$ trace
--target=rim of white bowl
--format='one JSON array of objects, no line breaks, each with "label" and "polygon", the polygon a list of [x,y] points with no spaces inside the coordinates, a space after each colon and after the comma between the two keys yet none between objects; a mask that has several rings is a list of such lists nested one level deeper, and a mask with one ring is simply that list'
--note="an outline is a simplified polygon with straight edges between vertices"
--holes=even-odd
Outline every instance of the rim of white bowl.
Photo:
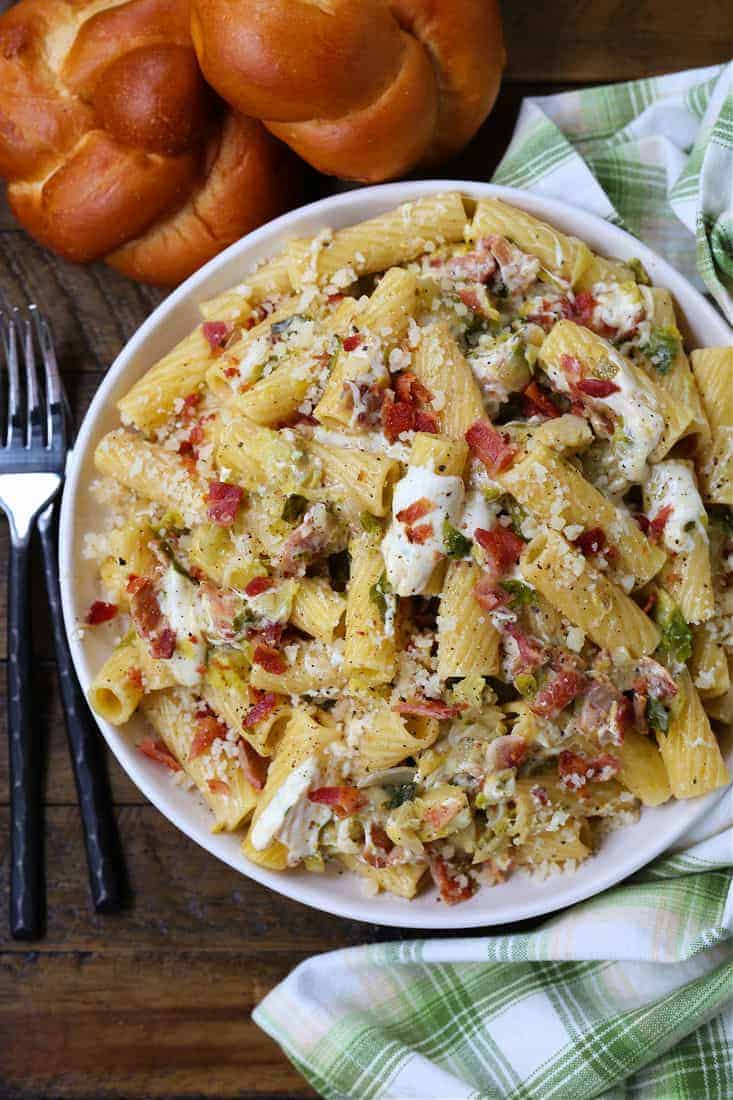
[{"label": "rim of white bowl", "polygon": [[[695,315],[694,327],[710,330],[709,344],[731,344],[733,334],[718,312],[687,279],[645,245],[612,223],[556,199],[501,186],[472,181],[441,179],[392,183],[349,190],[299,207],[264,225],[228,247],[167,296],[136,331],[108,369],[86,413],[69,458],[61,506],[59,533],[59,565],[64,623],[76,672],[86,692],[92,677],[79,633],[80,609],[74,599],[74,575],[78,562],[78,533],[75,529],[75,504],[100,417],[128,369],[162,323],[183,304],[193,299],[201,300],[218,292],[211,287],[203,294],[196,293],[234,260],[241,259],[243,269],[251,269],[250,252],[271,253],[304,222],[315,221],[326,227],[345,212],[355,210],[347,225],[425,194],[457,190],[470,197],[495,196],[537,215],[586,240],[605,255],[638,256],[656,282],[670,290],[688,323],[691,310]],[[409,902],[389,895],[341,897],[329,890],[334,877],[269,871],[246,860],[235,845],[221,844],[226,834],[213,834],[203,828],[186,807],[174,806],[168,789],[120,730],[94,715],[98,727],[125,772],[155,807],[190,839],[241,873],[287,898],[340,917],[394,928],[455,931],[515,922],[546,915],[587,899],[622,881],[669,848],[724,796],[730,787],[695,801],[679,802],[642,812],[641,822],[614,835],[637,829],[637,844],[628,846],[628,855],[603,863],[602,854],[589,860],[575,875],[557,874],[529,892],[533,895],[523,901],[508,901],[492,909],[493,891],[509,889],[516,876],[501,887],[484,887],[469,901],[453,908],[435,905],[433,912],[419,899]],[[642,821],[659,811],[669,811],[663,829],[638,832]],[[142,355],[138,375],[150,365]],[[227,278],[227,285],[236,285],[236,276]]]}]

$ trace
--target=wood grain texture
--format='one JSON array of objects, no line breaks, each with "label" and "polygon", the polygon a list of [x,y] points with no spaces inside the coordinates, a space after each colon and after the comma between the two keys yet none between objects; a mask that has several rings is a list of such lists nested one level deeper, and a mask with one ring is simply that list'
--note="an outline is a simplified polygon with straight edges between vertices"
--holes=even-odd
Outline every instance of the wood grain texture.
[{"label": "wood grain texture", "polygon": [[[275,895],[208,856],[151,807],[109,754],[109,770],[131,890],[126,910],[113,918],[90,913],[82,838],[55,677],[41,570],[37,562],[32,575],[37,718],[47,732],[48,765],[45,778],[48,898],[47,937],[33,946],[11,942],[6,935],[9,830],[7,758],[4,733],[4,669],[0,669],[0,1093],[1,1100],[131,1100],[189,1098],[298,1098],[315,1096],[278,1048],[249,1019],[252,1006],[302,959],[318,951],[401,936],[400,932],[327,916]],[[552,3],[508,0],[503,5],[509,59],[506,78],[494,112],[462,155],[436,172],[441,178],[488,180],[507,146],[522,98],[598,81],[629,79],[727,60],[733,53],[733,27],[729,7],[718,0],[701,0],[694,10],[672,0],[556,0]],[[80,268],[52,256],[23,233],[0,198],[0,289],[12,303],[37,302],[51,320],[77,427],[105,370],[165,292],[130,283],[101,264]],[[314,199],[350,185],[310,174],[307,199]],[[0,659],[6,658],[4,585],[0,584]],[[0,578],[7,575],[7,531],[0,525]]]}]

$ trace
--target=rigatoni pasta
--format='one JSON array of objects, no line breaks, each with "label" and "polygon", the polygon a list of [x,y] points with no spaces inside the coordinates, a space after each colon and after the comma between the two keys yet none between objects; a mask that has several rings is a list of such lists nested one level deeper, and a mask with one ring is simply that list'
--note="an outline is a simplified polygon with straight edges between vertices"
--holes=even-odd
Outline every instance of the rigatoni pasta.
[{"label": "rigatoni pasta", "polygon": [[292,242],[234,288],[201,305],[205,322],[137,382],[118,404],[123,424],[100,440],[95,455],[104,521],[84,539],[84,557],[97,566],[101,589],[82,629],[109,631],[109,648],[89,692],[99,716],[122,727],[139,708],[149,724],[137,747],[180,783],[196,787],[212,812],[213,827],[238,833],[246,858],[272,870],[348,868],[375,889],[411,899],[430,877],[450,905],[520,869],[536,875],[603,856],[602,833],[634,821],[642,808],[713,791],[729,779],[712,720],[733,722],[733,423],[730,349],[693,351],[691,371],[668,291],[650,285],[639,264],[594,255],[586,244],[497,199],[481,199],[472,208],[455,192],[431,195],[357,225]]}]

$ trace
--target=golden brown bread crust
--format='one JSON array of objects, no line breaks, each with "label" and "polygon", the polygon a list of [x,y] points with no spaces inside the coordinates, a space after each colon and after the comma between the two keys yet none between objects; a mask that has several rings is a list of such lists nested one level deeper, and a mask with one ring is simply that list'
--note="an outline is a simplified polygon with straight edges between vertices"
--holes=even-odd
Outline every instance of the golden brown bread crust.
[{"label": "golden brown bread crust", "polygon": [[235,117],[214,95],[202,78],[190,40],[188,0],[23,0],[0,17],[0,174],[7,179],[9,204],[22,224],[42,242],[67,258],[81,262],[104,257],[131,277],[162,284],[178,282],[227,245],[263,221],[281,212],[294,197],[296,173],[293,157],[255,121]]},{"label": "golden brown bread crust", "polygon": [[415,165],[446,158],[464,146],[490,111],[497,95],[505,55],[497,0],[191,0],[191,32],[201,68],[207,80],[235,109],[263,120],[268,129],[290,144],[305,159],[322,171],[369,182],[397,176]]}]

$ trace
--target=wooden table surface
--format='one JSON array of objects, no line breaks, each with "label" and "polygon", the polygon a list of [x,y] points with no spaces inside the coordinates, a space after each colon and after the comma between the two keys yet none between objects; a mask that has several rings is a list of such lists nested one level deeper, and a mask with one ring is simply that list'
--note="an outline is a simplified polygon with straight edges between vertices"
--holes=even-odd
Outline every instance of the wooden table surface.
[{"label": "wooden table surface", "polygon": [[[251,1008],[301,960],[316,952],[401,935],[388,929],[330,917],[281,898],[219,863],[181,834],[148,803],[113,759],[109,760],[111,783],[130,884],[130,902],[122,914],[103,917],[90,913],[83,844],[61,714],[40,567],[34,569],[34,638],[40,718],[48,732],[48,767],[45,786],[48,923],[46,938],[32,945],[11,942],[6,933],[9,857],[8,775],[4,736],[0,740],[0,1096],[5,1099],[71,1097],[81,1100],[162,1098],[305,1097],[314,1095],[277,1046],[250,1021]],[[509,60],[504,85],[495,111],[466,152],[439,174],[487,181],[507,144],[522,97],[590,83],[633,78],[724,61],[733,56],[733,22],[722,0],[703,0],[692,8],[676,0],[506,0],[504,13]],[[100,265],[80,269],[51,256],[19,230],[5,206],[0,204],[0,287],[16,304],[35,300],[51,319],[77,425],[109,364],[163,294],[127,281]],[[311,198],[333,191],[333,180],[313,179]],[[7,576],[6,529],[0,529],[0,576]],[[0,656],[5,661],[5,633],[2,629]]]}]

